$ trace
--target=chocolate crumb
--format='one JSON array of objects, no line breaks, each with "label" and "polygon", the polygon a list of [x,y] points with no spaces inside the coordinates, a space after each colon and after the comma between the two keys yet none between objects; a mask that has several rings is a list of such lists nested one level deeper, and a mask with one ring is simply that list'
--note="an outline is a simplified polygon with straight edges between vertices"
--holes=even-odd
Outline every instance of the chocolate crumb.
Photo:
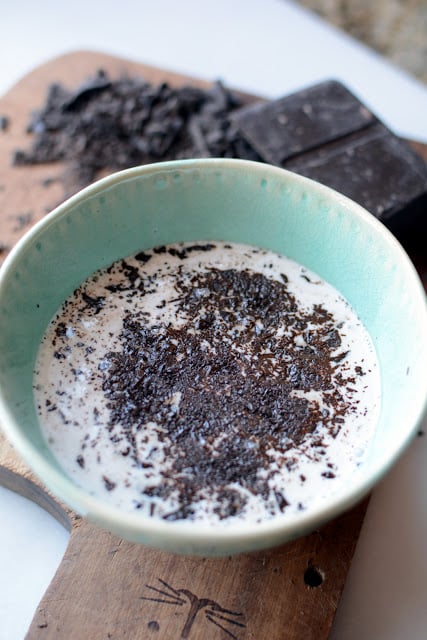
[{"label": "chocolate crumb", "polygon": [[103,479],[106,490],[110,492],[111,491],[116,487],[116,483],[112,481],[107,477],[104,474],[102,478]]},{"label": "chocolate crumb", "polygon": [[50,186],[56,182],[57,182],[57,178],[49,177],[42,179],[42,186],[46,188],[50,187]]},{"label": "chocolate crumb", "polygon": [[105,298],[101,296],[95,297],[90,296],[90,295],[85,292],[82,292],[82,298],[88,307],[93,308],[96,316],[96,314],[98,314],[104,305]]},{"label": "chocolate crumb", "polygon": [[333,472],[327,471],[328,472],[324,472],[320,475],[323,475],[321,476],[327,479],[332,479],[336,477],[334,473]]},{"label": "chocolate crumb", "polygon": [[6,132],[8,130],[10,122],[8,116],[4,115],[0,115],[0,131]]},{"label": "chocolate crumb", "polygon": [[151,254],[146,253],[142,251],[135,255],[136,260],[137,260],[145,264],[146,263],[151,259]]},{"label": "chocolate crumb", "polygon": [[32,211],[28,211],[28,212],[17,214],[14,217],[16,224],[13,230],[14,231],[20,231],[31,224],[33,217]]}]

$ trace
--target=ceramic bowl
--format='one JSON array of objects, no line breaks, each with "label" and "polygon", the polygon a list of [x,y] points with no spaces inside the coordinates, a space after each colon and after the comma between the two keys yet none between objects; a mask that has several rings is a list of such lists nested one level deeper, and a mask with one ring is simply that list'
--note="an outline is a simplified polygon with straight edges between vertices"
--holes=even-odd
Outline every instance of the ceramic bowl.
[{"label": "ceramic bowl", "polygon": [[[383,476],[410,442],[424,411],[426,396],[427,330],[425,295],[413,265],[395,238],[373,216],[342,195],[303,177],[268,165],[237,160],[213,159],[160,163],[119,172],[92,185],[66,201],[31,229],[9,255],[0,274],[0,416],[2,427],[15,448],[49,490],[83,516],[126,539],[177,552],[210,555],[233,554],[277,545],[310,531],[354,505]],[[256,526],[237,522],[225,528],[182,522],[157,521],[108,506],[74,484],[61,470],[43,441],[33,400],[32,383],[34,361],[42,334],[64,298],[95,270],[136,251],[166,243],[199,240],[225,240],[257,245],[286,255],[313,270],[337,288],[353,306],[372,337],[378,355],[382,379],[381,413],[363,470],[319,508],[308,509],[291,517],[271,519]]]}]

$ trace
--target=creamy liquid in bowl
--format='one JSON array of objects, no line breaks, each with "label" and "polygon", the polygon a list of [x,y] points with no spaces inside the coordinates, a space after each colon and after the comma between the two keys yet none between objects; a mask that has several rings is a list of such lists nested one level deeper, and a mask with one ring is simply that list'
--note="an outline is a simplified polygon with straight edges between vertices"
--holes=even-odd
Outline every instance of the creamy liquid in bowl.
[{"label": "creamy liquid in bowl", "polygon": [[246,245],[217,242],[169,245],[136,254],[95,273],[66,300],[48,328],[38,354],[34,376],[35,400],[44,437],[61,466],[76,483],[108,503],[156,518],[229,524],[238,519],[252,523],[321,505],[348,483],[363,461],[378,418],[380,399],[380,371],[371,339],[355,313],[337,291],[311,271],[284,257]]}]

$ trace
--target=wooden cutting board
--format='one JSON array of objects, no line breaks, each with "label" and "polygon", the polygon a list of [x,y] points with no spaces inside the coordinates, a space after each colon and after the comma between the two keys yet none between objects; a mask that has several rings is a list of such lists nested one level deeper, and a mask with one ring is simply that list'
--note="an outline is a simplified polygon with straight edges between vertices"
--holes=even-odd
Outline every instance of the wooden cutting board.
[{"label": "wooden cutting board", "polygon": [[[199,640],[264,640],[322,640],[328,637],[366,510],[367,501],[320,529],[300,539],[273,550],[217,559],[185,557],[155,550],[120,539],[82,519],[55,500],[32,474],[0,433],[0,483],[40,504],[71,531],[67,550],[54,578],[36,611],[27,637],[31,639],[150,640]],[[208,83],[106,55],[90,52],[75,52],[51,61],[28,74],[0,100],[0,116],[7,116],[10,125],[0,133],[0,259],[4,257],[20,236],[65,197],[60,177],[62,166],[12,167],[12,156],[15,149],[28,148],[30,142],[26,129],[31,112],[44,104],[47,87],[56,80],[73,90],[102,67],[114,78],[123,73],[141,76],[155,84],[166,81],[175,86],[188,84],[206,87]]]}]

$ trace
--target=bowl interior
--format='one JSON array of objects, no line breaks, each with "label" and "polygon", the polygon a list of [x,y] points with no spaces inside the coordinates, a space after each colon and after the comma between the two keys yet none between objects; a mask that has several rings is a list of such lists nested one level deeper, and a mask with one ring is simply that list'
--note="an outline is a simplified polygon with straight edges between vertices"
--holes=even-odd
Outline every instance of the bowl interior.
[{"label": "bowl interior", "polygon": [[[50,486],[83,514],[90,509],[59,469],[42,440],[32,396],[32,372],[39,341],[49,321],[66,296],[92,272],[138,250],[170,242],[193,240],[226,240],[252,244],[282,253],[312,269],[336,287],[354,307],[370,333],[376,347],[382,373],[382,407],[378,426],[363,476],[330,505],[328,517],[355,501],[385,472],[413,435],[422,413],[426,392],[427,333],[424,293],[412,265],[398,243],[373,217],[339,194],[296,175],[264,165],[239,161],[200,160],[167,163],[128,170],[103,180],[70,199],[30,231],[10,255],[2,270],[0,282],[0,329],[2,424],[19,451]],[[119,526],[118,533],[145,541],[144,532],[130,534]],[[192,540],[189,550],[198,552],[197,541]],[[284,527],[281,538],[291,537]]]}]

